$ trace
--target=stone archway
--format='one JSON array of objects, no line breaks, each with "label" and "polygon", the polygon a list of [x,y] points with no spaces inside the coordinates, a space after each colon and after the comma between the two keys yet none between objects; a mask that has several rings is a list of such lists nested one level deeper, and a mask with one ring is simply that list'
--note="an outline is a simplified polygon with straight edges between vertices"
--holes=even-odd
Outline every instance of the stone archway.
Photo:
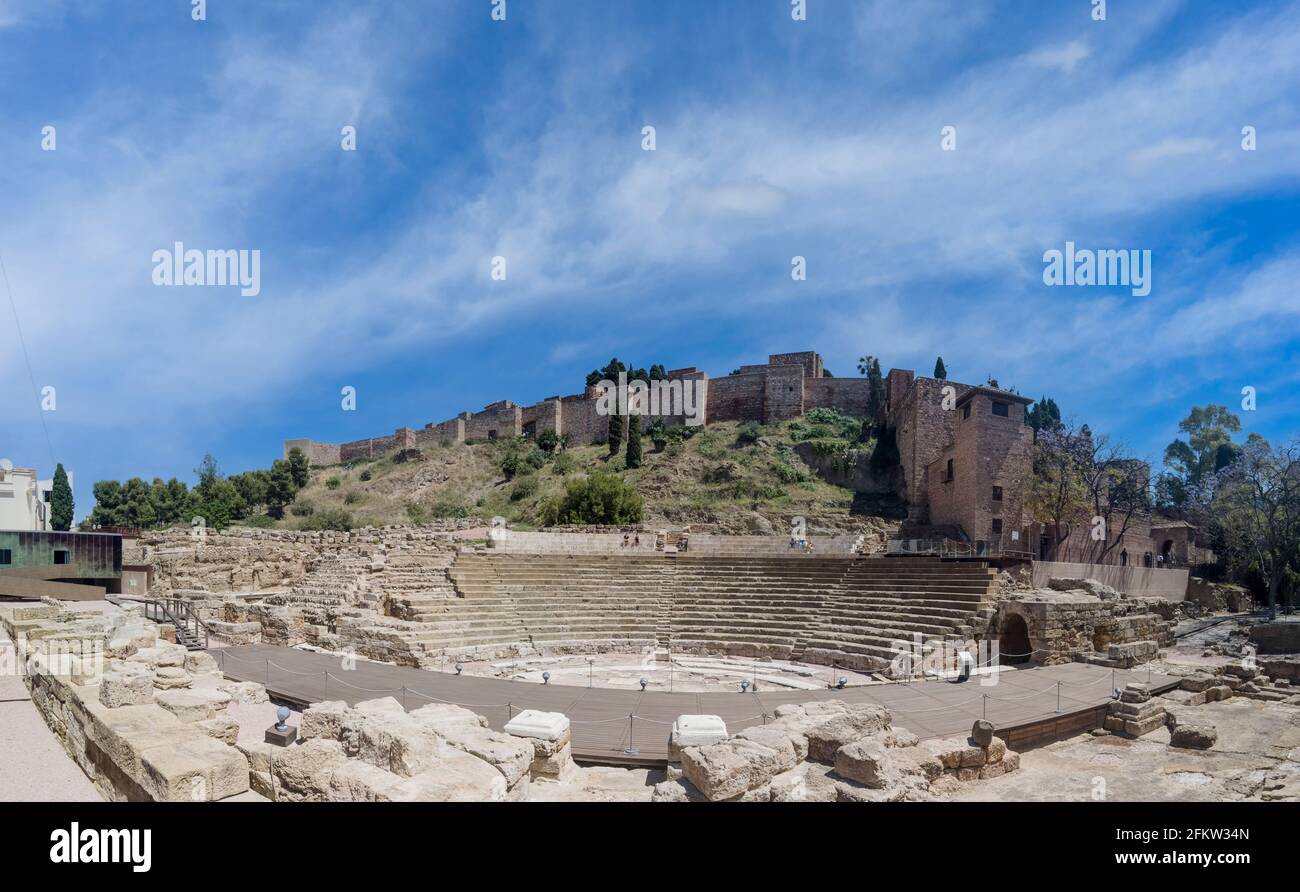
[{"label": "stone archway", "polygon": [[1028,627],[1024,617],[1015,613],[1009,613],[1004,617],[999,630],[999,664],[1004,665],[1024,664],[1031,661],[1033,656]]}]

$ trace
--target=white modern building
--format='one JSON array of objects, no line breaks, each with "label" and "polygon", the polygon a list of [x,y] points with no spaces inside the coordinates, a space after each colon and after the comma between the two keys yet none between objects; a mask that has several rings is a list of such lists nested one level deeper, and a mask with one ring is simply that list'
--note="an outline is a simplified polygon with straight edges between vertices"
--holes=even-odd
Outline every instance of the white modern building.
[{"label": "white modern building", "polygon": [[[0,459],[0,530],[33,531],[51,531],[50,504],[54,480],[38,480],[36,470],[27,468],[17,468],[8,459]],[[68,474],[69,484],[72,485],[72,475]]]}]

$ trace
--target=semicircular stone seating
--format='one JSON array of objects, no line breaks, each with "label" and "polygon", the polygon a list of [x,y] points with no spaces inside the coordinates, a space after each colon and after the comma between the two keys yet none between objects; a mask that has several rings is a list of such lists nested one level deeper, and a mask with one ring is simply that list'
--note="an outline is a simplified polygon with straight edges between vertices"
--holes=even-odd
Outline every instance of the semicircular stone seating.
[{"label": "semicircular stone seating", "polygon": [[460,553],[446,572],[455,590],[430,586],[410,616],[421,624],[414,636],[425,652],[485,657],[530,649],[556,653],[632,651],[656,647],[694,653],[832,662],[869,669],[881,667],[896,654],[898,641],[966,638],[989,602],[993,573],[983,562],[956,562],[925,558],[896,558],[757,556],[503,554]]}]

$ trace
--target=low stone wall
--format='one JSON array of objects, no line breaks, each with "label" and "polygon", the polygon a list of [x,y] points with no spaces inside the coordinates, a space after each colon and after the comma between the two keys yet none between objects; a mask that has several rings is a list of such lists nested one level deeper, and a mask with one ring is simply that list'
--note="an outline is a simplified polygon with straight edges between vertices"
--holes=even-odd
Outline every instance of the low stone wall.
[{"label": "low stone wall", "polygon": [[249,766],[245,757],[231,745],[238,734],[238,724],[222,712],[232,700],[264,701],[267,695],[260,685],[225,681],[210,655],[192,652],[159,638],[159,627],[130,609],[107,615],[64,612],[53,604],[36,607],[0,607],[0,620],[18,649],[25,681],[34,703],[68,753],[107,799],[131,801],[213,801],[239,795],[249,791]]},{"label": "low stone wall", "polygon": [[1159,597],[1174,601],[1182,601],[1187,595],[1189,572],[1184,568],[1157,569],[1152,568],[1112,565],[1041,561],[1035,560],[1033,564],[1033,586],[1040,588],[1046,587],[1051,579],[1062,577],[1095,579],[1117,590],[1134,597],[1142,596]]},{"label": "low stone wall", "polygon": [[1280,621],[1255,625],[1250,628],[1249,635],[1251,643],[1255,645],[1261,654],[1300,654],[1300,622],[1292,621]]},{"label": "low stone wall", "polygon": [[1253,596],[1243,587],[1237,584],[1212,582],[1196,577],[1190,577],[1188,585],[1186,600],[1197,604],[1209,612],[1231,612],[1236,613],[1248,611],[1253,607]]},{"label": "low stone wall", "polygon": [[656,534],[650,531],[630,532],[628,543],[624,545],[624,532],[580,533],[528,532],[497,528],[490,531],[490,544],[495,551],[526,554],[603,554],[607,555],[628,554],[651,555],[656,554]]},{"label": "low stone wall", "polygon": [[[1158,657],[1159,648],[1173,645],[1173,631],[1178,614],[1171,603],[1159,598],[1125,598],[1092,580],[1084,580],[1097,594],[1091,594],[1087,589],[1043,590],[1010,593],[1000,601],[986,637],[1005,638],[1015,616],[1025,623],[1033,662],[1047,665],[1082,660],[1108,666],[1126,667]],[[1009,656],[1019,656],[1003,646],[1002,650]],[[1074,581],[1054,580],[1053,585]]]},{"label": "low stone wall", "polygon": [[754,536],[693,533],[689,537],[689,545],[687,553],[693,556],[734,556],[815,557],[819,556],[844,557],[858,553],[864,541],[864,536],[856,535],[825,536],[809,535],[806,540],[814,547],[810,553],[798,547],[790,548],[789,535]]}]

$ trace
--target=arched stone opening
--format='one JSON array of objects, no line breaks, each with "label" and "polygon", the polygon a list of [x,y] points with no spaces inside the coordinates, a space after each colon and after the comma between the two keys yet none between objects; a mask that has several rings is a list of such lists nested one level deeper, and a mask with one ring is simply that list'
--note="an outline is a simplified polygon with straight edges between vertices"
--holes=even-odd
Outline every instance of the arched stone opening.
[{"label": "arched stone opening", "polygon": [[999,633],[999,664],[1004,665],[1024,664],[1032,660],[1032,647],[1030,643],[1028,627],[1024,618],[1018,614],[1010,613],[1003,619]]},{"label": "arched stone opening", "polygon": [[1174,543],[1172,539],[1166,539],[1161,547],[1160,553],[1163,559],[1163,563],[1165,566],[1169,566],[1172,560]]}]

